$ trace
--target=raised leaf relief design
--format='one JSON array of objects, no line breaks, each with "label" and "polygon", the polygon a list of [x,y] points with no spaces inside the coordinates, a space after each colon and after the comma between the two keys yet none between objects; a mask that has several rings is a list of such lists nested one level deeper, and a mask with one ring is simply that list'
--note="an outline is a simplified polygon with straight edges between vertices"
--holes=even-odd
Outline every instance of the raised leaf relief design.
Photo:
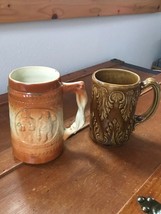
[{"label": "raised leaf relief design", "polygon": [[101,88],[99,87],[95,84],[93,84],[93,92],[92,96],[93,104],[96,107],[91,107],[93,112],[91,115],[91,123],[93,128],[94,138],[99,142],[105,144],[121,144],[125,142],[129,139],[130,134],[134,128],[134,115],[136,104],[139,94],[139,90],[131,90],[123,92],[124,91],[115,91],[109,92],[106,88],[102,87]]},{"label": "raised leaf relief design", "polygon": [[111,105],[110,107],[110,102],[109,104],[107,99],[102,99],[102,97],[106,97],[108,94],[108,92],[106,88],[102,88],[102,90],[100,90],[95,84],[93,87],[93,96],[92,94],[93,98],[96,98],[97,107],[99,110],[99,115],[101,119],[102,120],[108,117],[106,116],[109,114],[110,110],[112,107]]}]

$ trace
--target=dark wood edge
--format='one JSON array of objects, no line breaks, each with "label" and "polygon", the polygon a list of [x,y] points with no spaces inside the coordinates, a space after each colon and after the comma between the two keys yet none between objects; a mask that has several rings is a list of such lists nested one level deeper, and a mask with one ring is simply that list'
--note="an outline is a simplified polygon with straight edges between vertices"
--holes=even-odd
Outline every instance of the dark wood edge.
[{"label": "dark wood edge", "polygon": [[12,154],[12,147],[9,148],[1,152],[0,153],[0,178],[1,178],[6,175],[13,171],[17,168],[23,164],[22,162],[14,158]]},{"label": "dark wood edge", "polygon": [[1,94],[0,97],[0,105],[2,105],[8,103],[8,94],[6,92],[5,94]]},{"label": "dark wood edge", "polygon": [[112,60],[101,63],[90,67],[79,70],[62,76],[62,81],[68,81],[66,82],[75,81],[78,79],[81,79],[82,78],[90,75],[95,71],[102,68],[112,67],[116,67],[120,66],[124,64],[124,61],[122,61],[118,59],[112,59]]},{"label": "dark wood edge", "polygon": [[130,69],[130,68],[134,69],[133,68],[141,71],[155,75],[159,74],[160,73],[161,73],[160,71],[146,68],[134,65],[128,63],[124,63],[124,65]]},{"label": "dark wood edge", "polygon": [[[5,170],[4,171],[0,171],[0,179],[6,175],[10,173],[24,164],[23,162],[18,162],[14,164]],[[11,148],[10,147],[10,149],[11,149]]]}]

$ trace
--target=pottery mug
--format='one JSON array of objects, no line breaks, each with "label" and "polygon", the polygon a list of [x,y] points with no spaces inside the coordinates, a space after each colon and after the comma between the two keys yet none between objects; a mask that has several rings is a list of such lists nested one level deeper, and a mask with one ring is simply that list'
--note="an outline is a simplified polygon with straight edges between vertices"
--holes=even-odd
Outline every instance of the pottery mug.
[{"label": "pottery mug", "polygon": [[[141,81],[139,76],[135,73],[128,70],[121,69],[117,68],[104,68],[106,69],[101,69],[93,73],[92,78],[92,96],[90,108],[90,135],[93,140],[97,143],[108,145],[121,145],[128,141],[129,138],[136,125],[141,123],[145,121],[151,117],[157,108],[160,100],[160,87],[158,83],[152,78],[148,78],[143,81]],[[152,87],[154,94],[152,105],[148,108],[146,112],[141,115],[136,115],[135,113],[138,99],[143,90]]]},{"label": "pottery mug", "polygon": [[[13,70],[9,75],[8,93],[9,103],[9,110],[11,134],[11,140],[14,156],[18,159],[23,162],[34,164],[46,163],[47,162],[53,160],[60,155],[63,149],[63,141],[83,127],[85,120],[85,116],[84,112],[87,101],[87,97],[84,82],[82,81],[67,83],[62,82],[59,72],[52,68],[40,66],[28,66]],[[68,128],[64,128],[63,115],[63,96],[64,92],[68,92],[70,91],[76,93],[76,98],[78,109],[74,123]]]}]

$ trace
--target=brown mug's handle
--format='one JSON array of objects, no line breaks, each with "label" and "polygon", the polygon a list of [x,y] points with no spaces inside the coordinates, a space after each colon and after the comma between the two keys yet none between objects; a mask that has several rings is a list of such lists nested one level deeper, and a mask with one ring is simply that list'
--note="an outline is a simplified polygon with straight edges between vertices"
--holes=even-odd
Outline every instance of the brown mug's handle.
[{"label": "brown mug's handle", "polygon": [[148,119],[153,115],[157,108],[159,104],[160,98],[160,87],[159,83],[156,82],[155,79],[150,77],[145,80],[141,82],[141,92],[146,89],[150,87],[152,87],[152,88],[154,92],[153,102],[151,106],[150,106],[146,112],[140,115],[135,115],[135,125],[137,125],[142,122],[143,122]]},{"label": "brown mug's handle", "polygon": [[82,128],[85,123],[85,109],[87,102],[87,94],[85,89],[85,85],[83,81],[77,81],[79,82],[65,83],[63,81],[63,91],[66,92],[74,92],[76,95],[76,100],[78,107],[78,109],[76,115],[75,120],[69,128],[65,128],[64,133],[63,139],[66,140],[70,135],[74,134],[79,130]]}]

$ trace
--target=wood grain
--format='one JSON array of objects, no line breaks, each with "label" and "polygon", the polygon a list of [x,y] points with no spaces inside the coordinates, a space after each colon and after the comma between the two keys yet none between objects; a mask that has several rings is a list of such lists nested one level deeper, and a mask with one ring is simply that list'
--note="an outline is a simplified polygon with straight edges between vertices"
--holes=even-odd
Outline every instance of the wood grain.
[{"label": "wood grain", "polygon": [[12,150],[12,149],[10,146],[9,148],[4,150],[5,151],[0,152],[0,178],[4,176],[14,170],[19,166],[23,164],[23,163],[13,157]]},{"label": "wood grain", "polygon": [[159,166],[154,172],[146,181],[141,187],[132,197],[119,212],[119,214],[130,214],[128,213],[136,214],[143,213],[143,212],[140,207],[137,201],[137,198],[141,196],[147,197],[151,197],[158,201],[160,204],[161,202],[161,193],[160,189],[161,183],[161,165],[159,165]]},{"label": "wood grain", "polygon": [[54,0],[34,0],[30,1],[16,0],[8,1],[4,0],[0,0],[0,23],[9,22],[18,22],[43,20],[58,19],[64,19],[84,17],[110,16],[113,15],[129,14],[152,13],[161,11],[161,0],[133,0],[129,1],[123,0],[113,0],[115,1],[107,0],[100,0],[102,1],[94,0],[84,0],[80,1],[60,0],[62,1]]},{"label": "wood grain", "polygon": [[[0,153],[1,157],[0,166],[1,173],[0,184],[0,213],[10,214],[13,213],[57,213],[84,214],[89,213],[98,214],[116,214],[143,185],[161,163],[161,140],[160,136],[161,124],[161,104],[152,118],[136,127],[128,143],[120,147],[103,147],[94,143],[89,136],[89,127],[82,130],[77,134],[69,138],[65,143],[63,154],[57,159],[46,164],[40,165],[33,165],[23,164],[15,161],[11,155],[11,149],[7,148]],[[138,106],[137,113],[143,112],[150,103],[153,93],[149,92],[143,95],[140,100]],[[70,122],[70,112],[74,113],[73,103],[75,103],[75,97],[66,96],[65,109],[67,122]],[[75,76],[76,80],[85,80],[90,95],[91,81],[91,74],[85,76],[83,72],[80,78],[78,72]],[[8,121],[2,131],[7,130],[4,137],[3,133],[0,139],[9,140],[10,132],[9,132]],[[144,73],[134,67],[132,70],[140,74],[143,79],[151,75],[150,73]],[[1,119],[6,115],[8,110],[2,108]],[[161,75],[157,75],[156,78],[159,82],[161,79]],[[128,69],[124,63],[119,66]],[[159,181],[155,189],[155,190],[161,186]],[[121,212],[131,214],[134,210],[132,207],[131,212]],[[67,75],[63,80],[68,80]],[[71,75],[69,75],[72,81],[74,81]],[[106,64],[112,66],[111,62]],[[8,172],[5,170],[8,165]],[[92,74],[92,69],[88,71]],[[138,206],[135,202],[133,206]],[[8,115],[5,119],[8,120]]]},{"label": "wood grain", "polygon": [[[73,214],[77,213],[82,214],[86,213],[101,214],[116,214],[139,188],[140,188],[161,163],[161,145],[160,132],[161,124],[157,122],[161,120],[161,105],[153,118],[137,127],[128,143],[120,147],[103,147],[96,144],[89,138],[89,129],[87,128],[70,138],[66,141],[63,154],[57,159],[47,164],[37,166],[33,166],[25,164],[0,179],[0,206],[4,213],[37,213],[41,214],[46,213],[51,213],[64,214],[68,213]],[[140,104],[140,112],[142,109],[142,104],[147,102],[153,94],[147,94],[143,98]],[[154,128],[151,133],[151,126]]]}]

